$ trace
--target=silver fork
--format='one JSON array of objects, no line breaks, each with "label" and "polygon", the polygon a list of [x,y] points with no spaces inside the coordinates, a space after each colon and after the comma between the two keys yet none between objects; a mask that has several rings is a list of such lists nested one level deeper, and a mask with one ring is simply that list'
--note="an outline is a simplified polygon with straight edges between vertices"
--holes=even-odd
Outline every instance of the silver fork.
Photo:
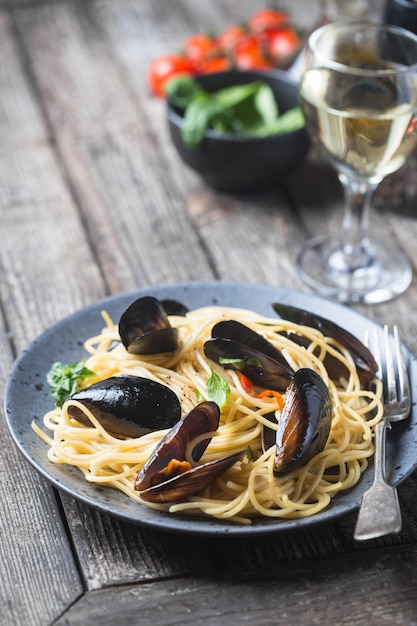
[{"label": "silver fork", "polygon": [[397,325],[393,326],[392,334],[389,329],[385,324],[382,338],[377,330],[370,348],[379,366],[378,374],[383,383],[384,417],[375,427],[375,434],[374,479],[371,488],[364,493],[354,534],[354,540],[365,540],[400,532],[402,524],[401,513],[396,488],[387,483],[385,472],[385,444],[386,430],[391,427],[391,422],[403,420],[409,416],[411,405],[410,389],[407,370],[401,347]]}]

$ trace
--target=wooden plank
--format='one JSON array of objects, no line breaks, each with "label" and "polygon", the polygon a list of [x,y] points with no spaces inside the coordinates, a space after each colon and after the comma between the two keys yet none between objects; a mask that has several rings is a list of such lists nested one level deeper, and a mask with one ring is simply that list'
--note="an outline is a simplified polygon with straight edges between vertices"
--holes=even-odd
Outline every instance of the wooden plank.
[{"label": "wooden plank", "polygon": [[[199,239],[188,221],[184,200],[173,175],[162,144],[167,140],[156,135],[140,102],[133,101],[124,77],[94,20],[94,3],[84,5],[66,4],[28,9],[19,13],[16,19],[38,82],[45,107],[72,185],[76,192],[91,241],[111,291],[127,290],[150,283],[161,283],[199,278],[211,278],[213,274],[198,243]],[[123,17],[123,3],[117,4]],[[137,212],[138,201],[142,204],[142,211]],[[161,112],[164,103],[157,102]]]},{"label": "wooden plank", "polygon": [[[99,274],[84,239],[79,218],[50,145],[46,125],[31,88],[22,69],[20,52],[13,37],[12,24],[6,12],[0,12],[0,133],[1,137],[0,172],[1,185],[0,200],[2,242],[0,249],[1,287],[1,310],[0,349],[2,355],[0,377],[1,396],[15,353],[19,352],[47,326],[91,298],[101,295]],[[0,581],[0,623],[37,625],[50,623],[83,592],[83,587],[54,491],[28,464],[14,446],[2,417],[0,424],[0,496],[2,504],[0,508],[0,559],[3,565]],[[74,249],[86,267],[84,288],[78,288],[68,269],[75,264]]]},{"label": "wooden plank", "polygon": [[385,624],[401,626],[414,624],[417,607],[417,558],[415,546],[408,546],[396,551],[382,553],[377,552],[317,561],[304,561],[300,564],[267,568],[257,574],[242,572],[240,581],[230,581],[219,572],[216,577],[201,577],[195,580],[181,579],[90,593],[68,611],[55,625],[80,626],[89,620],[98,621],[104,626],[109,626],[117,620],[127,626],[136,624],[139,616],[141,625],[146,626],[156,624],[166,626],[179,623],[186,624],[228,625],[232,623],[247,624],[269,624],[303,626],[318,626],[324,623],[336,626],[378,626]]}]

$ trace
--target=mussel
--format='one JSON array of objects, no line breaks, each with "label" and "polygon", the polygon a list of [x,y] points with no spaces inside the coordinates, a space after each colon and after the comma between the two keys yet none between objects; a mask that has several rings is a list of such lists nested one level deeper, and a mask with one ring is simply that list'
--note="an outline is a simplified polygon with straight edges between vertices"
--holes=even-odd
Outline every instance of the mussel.
[{"label": "mussel", "polygon": [[[351,353],[357,368],[359,378],[362,384],[366,384],[372,381],[376,374],[378,367],[374,357],[365,345],[351,333],[333,322],[325,318],[290,305],[277,303],[273,303],[272,306],[276,313],[282,318],[301,325],[309,326],[320,331],[326,336],[330,337],[337,341]],[[340,362],[335,357],[331,358],[330,354],[327,363],[328,371],[330,376],[335,379],[347,374],[346,370]],[[297,342],[296,336],[291,335],[291,339]]]},{"label": "mussel", "polygon": [[[122,343],[128,352],[135,354],[155,354],[175,351],[178,346],[178,329],[172,327],[169,321],[167,313],[163,305],[157,298],[150,296],[145,296],[136,300],[125,310],[120,319],[119,324],[119,332]],[[168,305],[172,307],[172,303]]]},{"label": "mussel", "polygon": [[330,394],[327,386],[321,377],[313,370],[309,368],[302,368],[296,371],[286,393],[284,407],[278,425],[276,436],[276,453],[274,463],[274,474],[280,475],[304,465],[312,458],[324,449],[330,432],[333,410]]},{"label": "mussel", "polygon": [[212,330],[212,338],[206,341],[204,345],[204,352],[207,358],[220,364],[225,368],[240,371],[251,380],[254,384],[264,388],[284,392],[293,377],[293,370],[287,363],[279,351],[266,339],[240,322],[230,320],[217,323]]},{"label": "mussel", "polygon": [[166,315],[171,316],[169,315],[176,316],[185,316],[189,310],[187,306],[180,302],[176,300],[172,299],[165,299],[160,301],[165,311]]},{"label": "mussel", "polygon": [[[76,400],[87,407],[106,430],[117,437],[138,437],[150,431],[170,428],[177,423],[181,416],[181,405],[175,393],[165,385],[143,377],[119,375],[105,379],[76,392],[70,396],[69,400]],[[75,405],[69,405],[68,411],[71,417],[87,427],[93,425],[82,410]]]},{"label": "mussel", "polygon": [[[149,502],[166,503],[179,501],[196,494],[206,487],[231,466],[242,456],[244,452],[239,452],[220,459],[199,465],[193,466],[186,459],[186,452],[189,446],[193,447],[191,455],[193,462],[197,463],[203,454],[219,424],[220,410],[216,403],[206,400],[195,407],[176,425],[167,434],[156,447],[137,477],[134,487],[140,494],[142,499]],[[207,433],[207,437],[201,440],[200,436]],[[193,446],[193,442],[197,437],[199,441]]]}]

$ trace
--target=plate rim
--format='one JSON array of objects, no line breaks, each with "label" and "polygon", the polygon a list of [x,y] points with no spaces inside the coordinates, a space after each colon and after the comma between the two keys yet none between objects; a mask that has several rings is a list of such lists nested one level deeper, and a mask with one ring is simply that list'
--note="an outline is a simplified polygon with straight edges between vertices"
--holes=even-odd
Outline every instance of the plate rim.
[{"label": "plate rim", "polygon": [[[354,320],[380,327],[380,325],[362,313],[325,298],[293,289],[261,283],[217,280],[207,281],[198,280],[147,286],[107,296],[82,307],[59,320],[43,331],[22,350],[13,363],[5,384],[4,401],[5,419],[13,441],[29,463],[54,487],[90,507],[128,522],[157,530],[193,535],[208,536],[223,534],[234,536],[259,535],[288,532],[334,521],[358,509],[360,500],[351,502],[349,497],[344,506],[336,506],[341,498],[356,491],[360,495],[364,492],[366,475],[370,484],[370,471],[374,465],[372,459],[360,482],[354,488],[334,498],[326,509],[313,516],[300,519],[258,518],[249,526],[203,517],[180,516],[154,510],[129,500],[143,514],[132,517],[127,511],[109,503],[113,499],[109,496],[97,499],[98,495],[110,489],[89,483],[81,476],[87,494],[77,492],[72,486],[50,472],[54,466],[46,457],[46,443],[44,465],[36,460],[23,442],[22,435],[16,427],[10,403],[14,393],[15,379],[24,368],[25,363],[55,333],[76,321],[97,313],[97,325],[100,329],[100,311],[126,301],[145,295],[155,295],[165,297],[162,292],[182,291],[201,294],[206,291],[213,295],[224,290],[237,291],[270,293],[276,292],[277,296],[284,294],[289,301],[306,300],[313,305],[312,309],[325,305],[331,313],[340,311]],[[403,343],[408,359],[409,368],[417,373],[417,361],[413,353]],[[417,467],[417,459],[414,466],[408,467],[398,480],[392,481],[397,485],[408,477]],[[71,473],[80,471],[65,465],[69,481]],[[128,500],[128,496],[121,493],[114,492],[116,502],[121,497]],[[78,341],[80,352],[85,338],[81,337]],[[27,422],[29,418],[22,418],[22,425]],[[238,303],[229,306],[240,307]]]}]

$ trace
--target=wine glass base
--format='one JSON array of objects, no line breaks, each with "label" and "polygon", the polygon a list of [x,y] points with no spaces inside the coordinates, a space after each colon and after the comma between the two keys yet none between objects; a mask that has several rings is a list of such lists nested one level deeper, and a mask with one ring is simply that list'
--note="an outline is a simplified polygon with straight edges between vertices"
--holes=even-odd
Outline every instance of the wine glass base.
[{"label": "wine glass base", "polygon": [[406,290],[412,281],[413,273],[410,262],[403,252],[391,246],[389,241],[372,240],[371,255],[366,266],[353,270],[347,269],[343,259],[343,254],[339,249],[339,244],[330,238],[321,237],[309,241],[299,255],[297,259],[297,268],[301,278],[307,285],[320,294],[344,303],[379,303],[395,298]]}]

